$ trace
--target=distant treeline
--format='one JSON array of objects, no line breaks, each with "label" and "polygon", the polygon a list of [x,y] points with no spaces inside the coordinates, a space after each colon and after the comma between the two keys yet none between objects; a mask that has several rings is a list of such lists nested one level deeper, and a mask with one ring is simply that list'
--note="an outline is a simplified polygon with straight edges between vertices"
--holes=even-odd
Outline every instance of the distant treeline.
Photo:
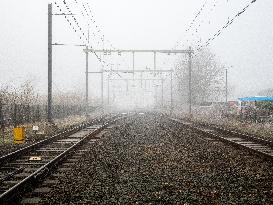
[{"label": "distant treeline", "polygon": [[[14,126],[22,124],[38,122],[45,121],[47,117],[47,105],[40,105],[18,104],[9,104],[9,105],[1,103],[1,100],[0,102],[0,124],[5,126],[12,125]],[[54,105],[53,108],[53,118],[55,119],[59,119],[68,117],[74,115],[81,115],[85,114],[86,110],[84,105],[80,104],[81,105]],[[94,111],[97,108],[93,107],[89,107],[88,110],[90,112]]]},{"label": "distant treeline", "polygon": [[[7,86],[3,87],[4,86],[0,87],[0,125],[3,126],[13,125],[14,126],[22,124],[45,121],[47,117],[47,101],[46,96],[40,96],[36,93],[35,93],[32,85],[30,82],[26,82],[18,88],[12,88]],[[84,97],[77,93],[73,93],[58,93],[53,96],[53,119],[58,119],[67,117],[73,115],[81,115],[86,112],[86,108],[84,102]],[[96,107],[89,107],[87,112],[92,112]]]}]

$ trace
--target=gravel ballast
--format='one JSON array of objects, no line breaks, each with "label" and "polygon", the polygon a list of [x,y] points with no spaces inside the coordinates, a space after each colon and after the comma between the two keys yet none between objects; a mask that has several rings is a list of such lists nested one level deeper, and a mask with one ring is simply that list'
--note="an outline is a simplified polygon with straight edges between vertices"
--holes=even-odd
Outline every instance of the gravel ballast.
[{"label": "gravel ballast", "polygon": [[59,178],[60,183],[47,195],[46,204],[273,204],[273,184],[272,163],[264,160],[245,151],[224,144],[218,141],[206,139],[186,128],[176,126],[165,119],[155,115],[144,115],[128,119],[118,123],[114,126],[95,143],[90,145],[90,150],[74,165],[72,171],[65,172],[65,177]]}]

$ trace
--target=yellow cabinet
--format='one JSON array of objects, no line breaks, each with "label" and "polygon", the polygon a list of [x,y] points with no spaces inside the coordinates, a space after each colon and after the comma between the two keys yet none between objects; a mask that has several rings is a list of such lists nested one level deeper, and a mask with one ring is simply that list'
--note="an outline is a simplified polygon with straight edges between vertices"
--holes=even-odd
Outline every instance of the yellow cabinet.
[{"label": "yellow cabinet", "polygon": [[16,144],[20,144],[25,142],[25,128],[23,127],[15,127],[13,130],[14,139],[14,143]]}]

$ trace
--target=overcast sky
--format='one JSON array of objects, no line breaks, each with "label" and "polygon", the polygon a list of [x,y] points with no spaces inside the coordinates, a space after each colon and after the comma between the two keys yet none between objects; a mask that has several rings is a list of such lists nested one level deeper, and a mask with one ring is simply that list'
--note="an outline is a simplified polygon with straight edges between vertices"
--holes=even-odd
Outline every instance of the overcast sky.
[{"label": "overcast sky", "polygon": [[[197,39],[201,39],[203,43],[210,37],[231,18],[247,4],[252,0],[208,0],[201,14],[197,19],[190,32],[185,32],[192,20],[206,0],[136,0],[117,0],[113,1],[107,0],[85,0],[89,3],[95,22],[90,27],[90,41],[92,46],[101,47],[102,43],[97,43],[104,34],[105,38],[105,47],[109,47],[110,43],[116,48],[125,49],[133,48],[138,49],[171,49],[178,43],[178,49],[184,49],[188,42],[193,42]],[[273,7],[273,0],[258,0],[216,39],[208,46],[216,55],[218,60],[230,67],[228,73],[230,84],[234,89],[234,96],[256,95],[259,90],[273,87]],[[32,80],[39,91],[46,92],[47,86],[47,1],[27,0],[23,1],[17,0],[0,0],[0,23],[1,27],[0,38],[0,83],[17,85],[26,80]],[[78,34],[73,31],[63,16],[53,16],[53,42],[66,43],[72,46],[57,46],[53,47],[54,90],[82,90],[84,86],[85,57],[81,47],[76,47],[71,45],[82,43]],[[75,3],[75,0],[67,0],[67,3],[76,16],[86,34],[86,19],[79,13],[83,8]],[[131,58],[128,54],[120,57],[107,56],[106,60],[116,66],[120,63],[122,67],[130,66]],[[151,66],[152,56],[141,56],[136,56],[136,67]],[[174,57],[159,56],[158,61],[158,67],[169,67],[173,65]],[[90,78],[90,85],[91,93],[98,95],[97,91],[99,86],[98,76]],[[90,57],[90,70],[100,70],[99,64],[94,57]],[[61,8],[65,8],[62,1],[56,1]],[[55,14],[59,9],[53,4]]]}]

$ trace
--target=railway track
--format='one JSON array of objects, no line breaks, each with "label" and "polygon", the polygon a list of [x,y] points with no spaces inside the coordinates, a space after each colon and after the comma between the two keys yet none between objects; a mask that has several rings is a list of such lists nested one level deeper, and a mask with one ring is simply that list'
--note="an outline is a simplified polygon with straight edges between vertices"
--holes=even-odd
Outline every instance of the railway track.
[{"label": "railway track", "polygon": [[268,140],[263,139],[256,136],[249,135],[244,133],[241,133],[237,131],[226,129],[222,127],[212,124],[197,122],[181,119],[172,118],[170,117],[169,119],[174,122],[180,124],[189,128],[201,134],[202,137],[207,140],[218,140],[236,147],[245,149],[253,153],[263,157],[272,161],[273,159],[273,142]]},{"label": "railway track", "polygon": [[74,151],[82,145],[100,132],[112,122],[116,121],[119,116],[112,117],[102,117],[87,123],[72,127],[57,134],[49,138],[1,157],[0,160],[0,204],[10,204],[11,200],[14,200],[19,197],[25,192],[31,190],[55,168]]},{"label": "railway track", "polygon": [[[67,157],[42,181],[38,183],[31,191],[26,193],[18,203],[23,205],[39,204],[148,204],[149,202],[159,204],[171,204],[175,203],[194,204],[260,204],[261,201],[272,204],[272,190],[271,186],[272,176],[272,164],[260,157],[254,157],[253,154],[242,149],[236,149],[207,134],[201,134],[190,128],[170,121],[166,116],[150,113],[138,114],[133,117],[129,117],[112,124],[91,138]],[[198,126],[203,129],[210,129],[205,127]]]}]

